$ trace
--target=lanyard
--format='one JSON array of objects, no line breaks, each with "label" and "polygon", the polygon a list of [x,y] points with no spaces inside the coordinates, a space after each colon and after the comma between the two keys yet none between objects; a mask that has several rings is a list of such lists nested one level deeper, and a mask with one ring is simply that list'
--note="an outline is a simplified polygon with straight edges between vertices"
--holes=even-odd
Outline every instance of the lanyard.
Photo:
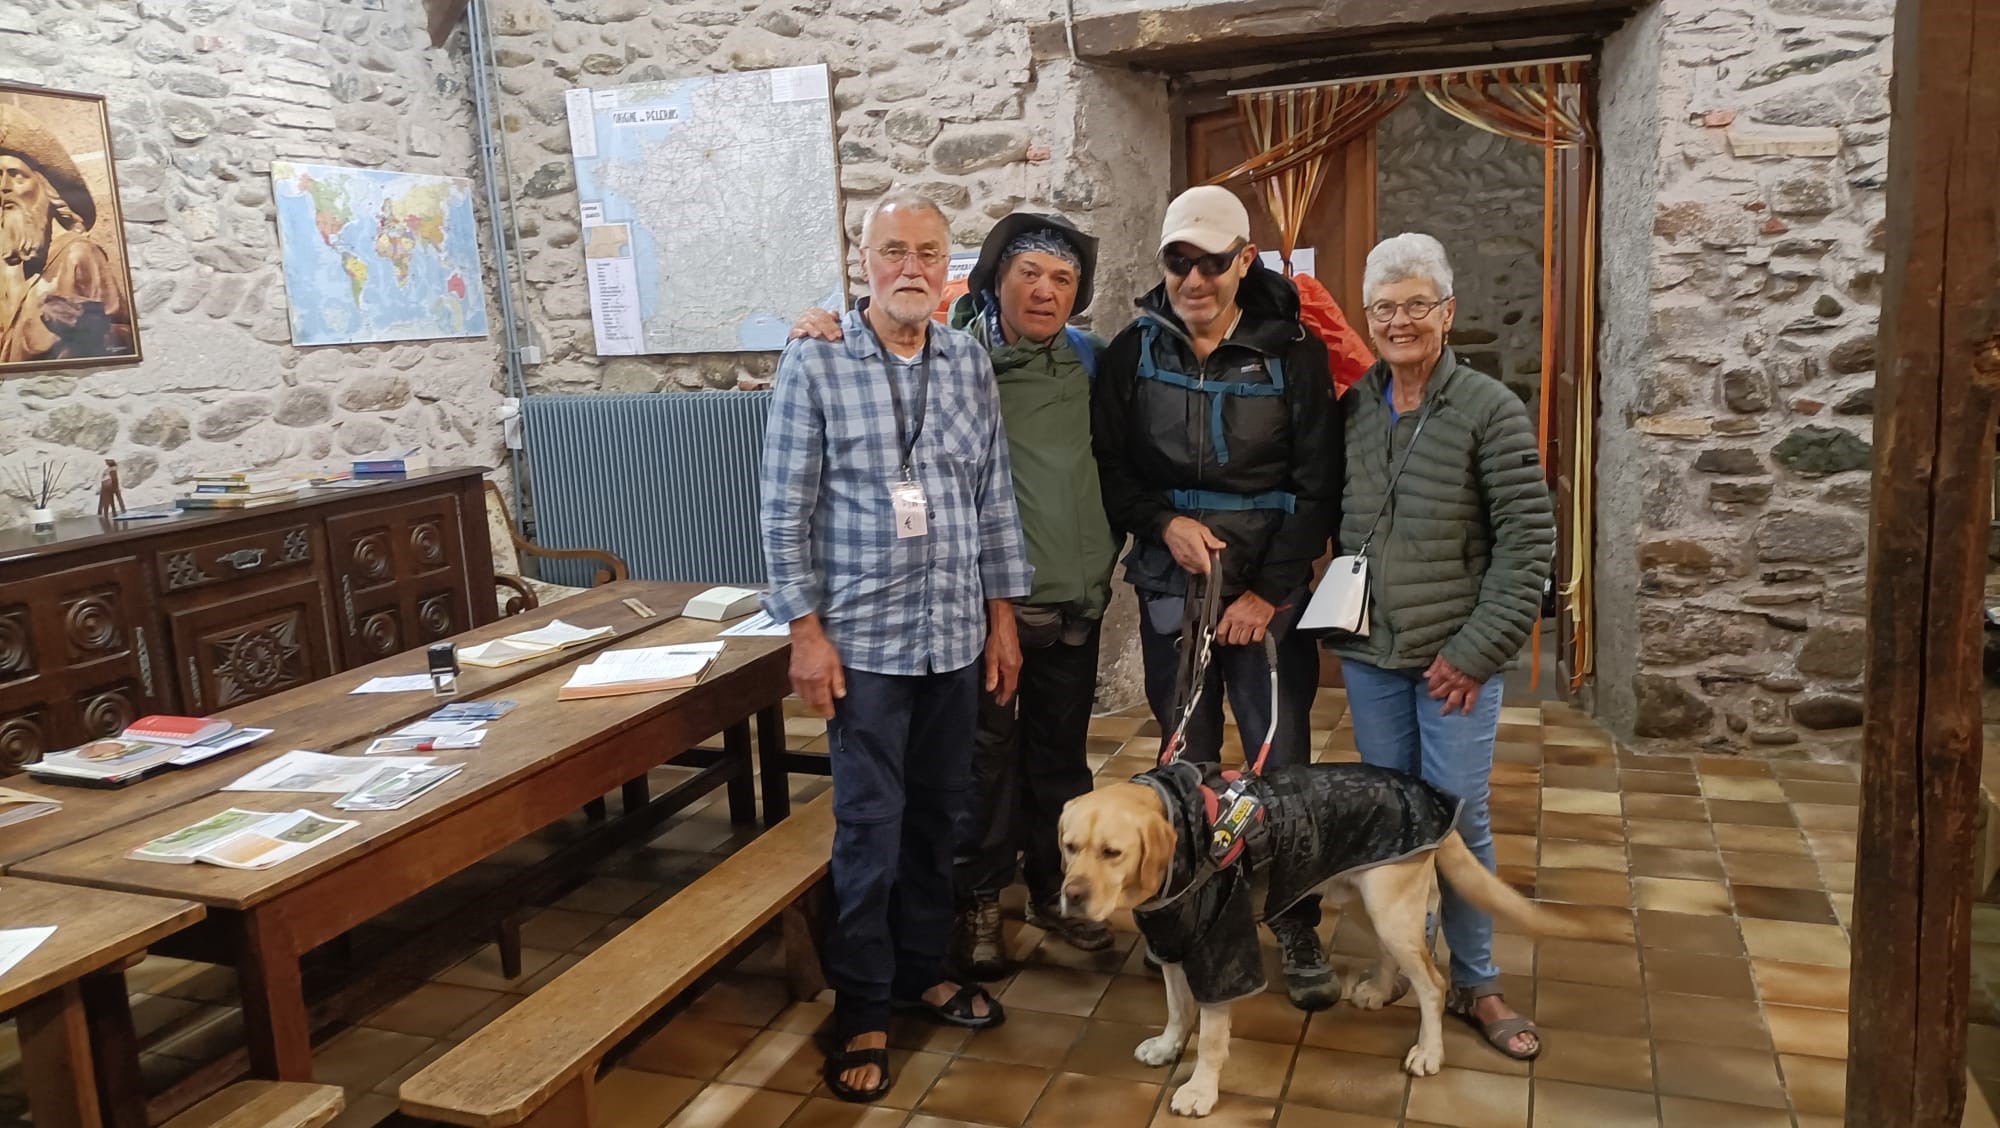
[{"label": "lanyard", "polygon": [[898,366],[893,356],[877,335],[877,344],[883,358],[896,421],[898,440],[901,447],[901,469],[906,481],[912,478],[912,456],[925,421],[931,355],[929,350],[928,331],[926,326],[926,334],[921,347],[914,429],[907,429],[906,415],[896,370]]}]

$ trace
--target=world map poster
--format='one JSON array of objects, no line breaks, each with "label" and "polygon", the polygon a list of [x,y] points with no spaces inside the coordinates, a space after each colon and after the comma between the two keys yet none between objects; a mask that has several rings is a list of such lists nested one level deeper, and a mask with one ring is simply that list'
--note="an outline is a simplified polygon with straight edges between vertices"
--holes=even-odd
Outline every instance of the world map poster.
[{"label": "world map poster", "polygon": [[488,324],[470,179],[278,161],[270,166],[294,345],[334,345],[435,338],[487,336]]}]

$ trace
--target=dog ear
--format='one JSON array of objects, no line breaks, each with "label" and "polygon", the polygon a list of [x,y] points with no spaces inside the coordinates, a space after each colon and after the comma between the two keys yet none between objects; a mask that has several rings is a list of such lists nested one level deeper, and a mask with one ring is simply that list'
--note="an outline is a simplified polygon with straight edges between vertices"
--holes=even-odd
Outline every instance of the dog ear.
[{"label": "dog ear", "polygon": [[1149,809],[1139,819],[1139,856],[1135,870],[1134,904],[1142,903],[1156,896],[1166,880],[1176,844],[1175,834],[1171,821],[1162,814]]}]

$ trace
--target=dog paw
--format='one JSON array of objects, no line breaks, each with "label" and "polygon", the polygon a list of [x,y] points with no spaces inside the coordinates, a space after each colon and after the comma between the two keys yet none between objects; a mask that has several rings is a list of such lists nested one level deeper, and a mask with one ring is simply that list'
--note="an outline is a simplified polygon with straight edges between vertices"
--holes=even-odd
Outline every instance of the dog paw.
[{"label": "dog paw", "polygon": [[1348,1000],[1356,1008],[1367,1011],[1380,1010],[1387,1004],[1388,998],[1387,992],[1376,987],[1374,980],[1370,979],[1357,984],[1349,991]]},{"label": "dog paw", "polygon": [[1175,1093],[1171,1101],[1171,1108],[1176,1114],[1192,1117],[1202,1117],[1208,1115],[1213,1109],[1217,1099],[1217,1089],[1212,1085],[1198,1087],[1191,1082],[1180,1087]]},{"label": "dog paw", "polygon": [[1139,1043],[1134,1052],[1134,1056],[1137,1061],[1148,1066],[1163,1066],[1169,1064],[1178,1056],[1180,1049],[1179,1039],[1171,1039],[1164,1033]]},{"label": "dog paw", "polygon": [[1405,1059],[1405,1070],[1413,1076],[1422,1077],[1435,1075],[1440,1071],[1443,1056],[1442,1047],[1428,1047],[1418,1045],[1411,1048]]}]

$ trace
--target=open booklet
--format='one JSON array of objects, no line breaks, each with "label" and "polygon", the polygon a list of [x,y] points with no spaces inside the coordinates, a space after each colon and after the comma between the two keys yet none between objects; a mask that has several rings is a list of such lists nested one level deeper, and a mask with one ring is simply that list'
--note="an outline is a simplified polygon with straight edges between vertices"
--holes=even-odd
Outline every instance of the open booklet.
[{"label": "open booklet", "polygon": [[137,847],[128,855],[133,859],[185,864],[204,862],[231,868],[262,869],[286,861],[360,824],[354,821],[330,819],[305,810],[277,813],[265,813],[232,808]]},{"label": "open booklet", "polygon": [[428,757],[379,756],[367,758],[294,750],[264,764],[223,787],[224,791],[300,792],[339,795],[347,794],[376,778],[388,769],[427,767],[433,761]]},{"label": "open booklet", "polygon": [[60,810],[60,801],[7,787],[0,787],[0,828]]},{"label": "open booklet", "polygon": [[606,651],[576,668],[568,682],[558,690],[557,700],[575,700],[681,688],[696,684],[715,661],[725,643],[715,642]]},{"label": "open booklet", "polygon": [[464,665],[490,668],[501,667],[613,635],[617,632],[614,627],[583,628],[574,626],[557,619],[542,628],[515,633],[494,641],[458,649],[458,657]]}]

